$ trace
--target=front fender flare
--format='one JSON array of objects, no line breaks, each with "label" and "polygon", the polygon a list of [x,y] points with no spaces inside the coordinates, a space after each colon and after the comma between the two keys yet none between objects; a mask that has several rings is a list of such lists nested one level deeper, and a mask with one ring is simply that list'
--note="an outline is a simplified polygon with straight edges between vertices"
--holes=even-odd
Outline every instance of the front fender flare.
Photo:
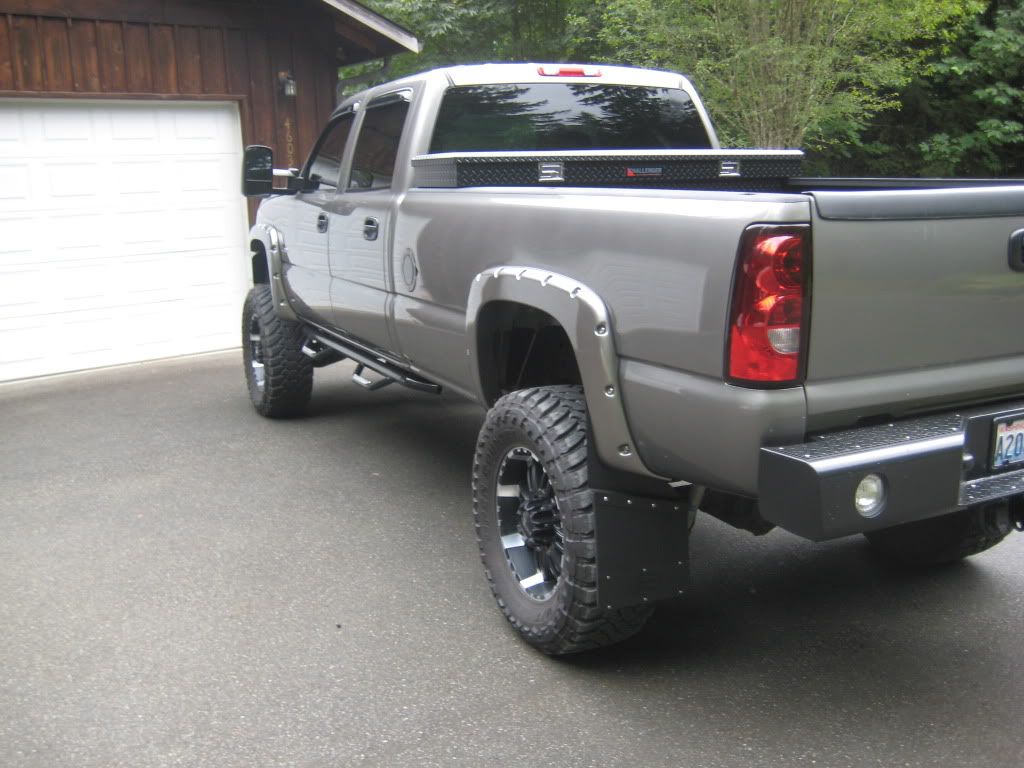
[{"label": "front fender flare", "polygon": [[259,223],[251,228],[249,240],[250,244],[257,242],[261,244],[267,261],[266,268],[274,306],[277,313],[282,319],[296,321],[297,317],[289,301],[283,278],[283,264],[288,262],[287,251],[283,235],[277,228],[269,224]]},{"label": "front fender flare", "polygon": [[494,301],[509,301],[533,307],[553,317],[565,330],[574,349],[590,415],[591,429],[598,457],[609,467],[642,476],[659,477],[647,469],[637,453],[626,418],[619,382],[618,363],[610,314],[604,302],[596,292],[574,279],[550,271],[529,267],[503,266],[483,271],[473,279],[467,303],[467,337],[473,387],[480,402],[486,402],[478,357],[477,319],[483,306]]}]

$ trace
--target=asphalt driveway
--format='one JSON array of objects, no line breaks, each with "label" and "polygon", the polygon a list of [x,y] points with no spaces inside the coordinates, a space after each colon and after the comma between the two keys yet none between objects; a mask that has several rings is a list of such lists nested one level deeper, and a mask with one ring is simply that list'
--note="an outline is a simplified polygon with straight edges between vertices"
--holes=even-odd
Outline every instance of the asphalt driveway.
[{"label": "asphalt driveway", "polygon": [[0,387],[0,765],[7,766],[513,766],[1016,766],[1024,764],[1024,534],[965,564],[925,573],[892,569],[874,559],[859,538],[814,545],[778,531],[758,539],[702,516],[692,542],[694,581],[688,596],[662,607],[644,633],[620,646],[570,660],[547,660],[517,640],[497,612],[480,571],[469,511],[469,462],[482,411],[453,398],[420,395],[394,387],[368,394],[346,381],[344,366],[319,372],[309,419],[287,422],[260,420],[247,403],[238,354],[219,354]]}]

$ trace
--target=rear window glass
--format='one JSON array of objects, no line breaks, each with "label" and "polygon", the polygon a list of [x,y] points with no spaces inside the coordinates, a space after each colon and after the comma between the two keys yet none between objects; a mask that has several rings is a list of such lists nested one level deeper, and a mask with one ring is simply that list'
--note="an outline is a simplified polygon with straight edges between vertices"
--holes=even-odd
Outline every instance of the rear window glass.
[{"label": "rear window glass", "polygon": [[694,103],[685,91],[678,89],[614,85],[561,83],[458,86],[449,88],[443,98],[431,145],[430,152],[582,150],[587,149],[710,149],[710,142]]}]

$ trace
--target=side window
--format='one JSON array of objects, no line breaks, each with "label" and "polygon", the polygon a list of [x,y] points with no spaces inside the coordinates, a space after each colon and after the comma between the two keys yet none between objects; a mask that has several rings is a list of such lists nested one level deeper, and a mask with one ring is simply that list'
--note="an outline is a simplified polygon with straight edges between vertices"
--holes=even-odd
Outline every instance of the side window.
[{"label": "side window", "polygon": [[337,188],[339,182],[341,162],[347,140],[350,133],[353,121],[353,113],[348,113],[328,125],[318,143],[309,167],[309,180],[318,180],[321,187]]},{"label": "side window", "polygon": [[368,105],[356,144],[348,186],[348,190],[368,190],[391,187],[402,130],[410,103],[403,97],[389,96],[379,102]]}]

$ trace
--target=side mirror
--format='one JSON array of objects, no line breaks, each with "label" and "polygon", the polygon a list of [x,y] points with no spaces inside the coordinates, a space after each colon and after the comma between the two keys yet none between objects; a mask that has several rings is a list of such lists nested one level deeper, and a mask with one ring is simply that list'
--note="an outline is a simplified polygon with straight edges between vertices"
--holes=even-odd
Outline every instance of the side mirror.
[{"label": "side mirror", "polygon": [[246,146],[244,152],[242,174],[242,193],[247,197],[263,196],[271,193],[273,188],[273,152],[269,147],[258,145]]}]

